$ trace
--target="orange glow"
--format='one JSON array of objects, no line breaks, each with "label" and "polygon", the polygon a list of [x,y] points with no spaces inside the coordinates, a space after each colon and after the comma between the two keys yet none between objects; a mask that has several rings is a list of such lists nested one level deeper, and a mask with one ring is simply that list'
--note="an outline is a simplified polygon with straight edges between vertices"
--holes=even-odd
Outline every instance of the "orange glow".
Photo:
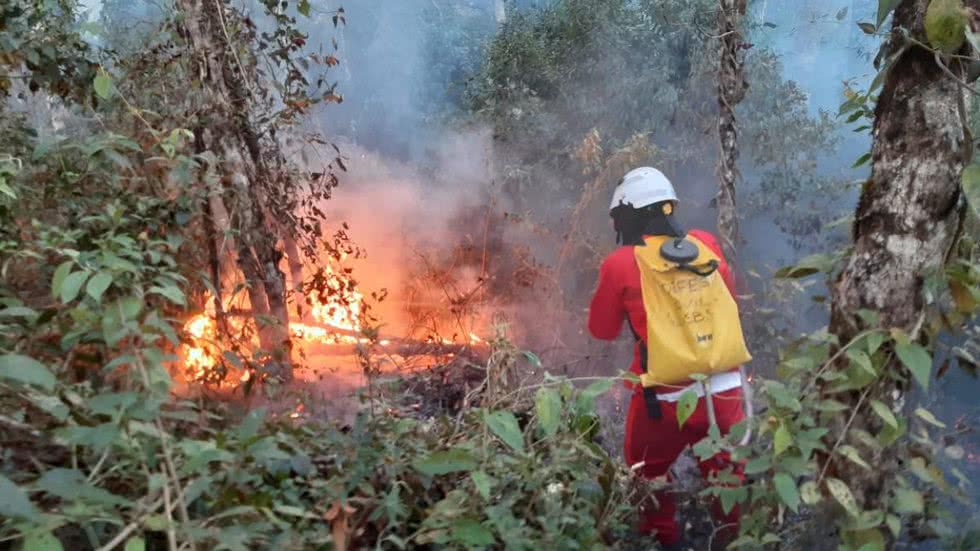
[{"label": "orange glow", "polygon": [[[290,322],[290,335],[297,340],[300,348],[305,344],[340,344],[353,345],[369,342],[366,338],[356,336],[361,332],[361,316],[363,301],[363,294],[349,286],[348,282],[331,270],[327,269],[326,289],[321,293],[327,296],[324,302],[319,300],[316,292],[309,296],[311,303],[309,313],[314,323]],[[184,329],[191,337],[190,342],[182,346],[183,364],[192,380],[203,380],[209,372],[217,367],[220,351],[216,349],[217,331],[212,297],[207,303],[207,312],[192,316],[184,325]],[[247,382],[251,376],[247,370],[240,377],[241,382]],[[229,310],[231,305],[226,304],[224,309]],[[385,339],[384,344],[391,342]]]},{"label": "orange glow", "polygon": [[184,363],[187,369],[191,371],[193,379],[202,379],[209,370],[213,369],[217,362],[215,356],[209,353],[208,342],[213,342],[216,335],[215,321],[205,314],[200,314],[193,317],[185,324],[184,328],[193,338],[193,346],[184,345]]}]

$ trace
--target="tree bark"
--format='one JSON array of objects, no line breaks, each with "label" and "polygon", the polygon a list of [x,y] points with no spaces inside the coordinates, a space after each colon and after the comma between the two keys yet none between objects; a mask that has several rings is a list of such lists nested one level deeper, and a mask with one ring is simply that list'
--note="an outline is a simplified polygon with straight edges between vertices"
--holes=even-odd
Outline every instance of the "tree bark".
[{"label": "tree bark", "polygon": [[301,308],[302,301],[304,296],[303,291],[303,263],[302,254],[298,245],[295,239],[288,235],[284,235],[282,239],[286,255],[290,279],[290,289],[294,296],[294,299],[297,305],[297,310]]},{"label": "tree bark", "polygon": [[741,21],[746,11],[746,0],[720,0],[719,22],[720,56],[718,91],[719,118],[718,129],[720,144],[720,159],[717,172],[720,180],[720,188],[716,200],[718,212],[718,229],[724,254],[730,263],[735,263],[736,246],[738,237],[738,222],[736,214],[735,185],[739,173],[736,165],[739,153],[737,141],[738,133],[734,107],[743,99],[748,86],[743,74],[743,59],[740,53],[743,41],[740,31]]},{"label": "tree bark", "polygon": [[[862,191],[853,226],[854,249],[833,286],[830,329],[844,345],[865,329],[859,311],[868,310],[878,313],[881,328],[901,328],[917,339],[928,306],[922,293],[925,277],[941,270],[955,241],[962,214],[960,207],[960,176],[970,154],[970,137],[960,113],[965,101],[962,87],[941,68],[933,51],[912,45],[894,62],[884,81],[875,111],[871,174]],[[875,469],[861,469],[838,457],[821,457],[831,473],[848,484],[862,508],[887,510],[890,485],[899,467],[897,454],[886,452],[865,458]],[[828,438],[832,442],[849,435],[841,432],[860,428],[877,435],[883,425],[857,391],[833,397],[856,409],[855,418],[849,429],[840,423]],[[929,0],[903,0],[894,13],[893,27],[908,29],[913,37],[925,43],[923,17]],[[869,388],[869,396],[893,407],[906,386],[890,377],[882,377]],[[885,370],[899,373],[904,369],[893,356]],[[956,62],[949,67],[958,77],[963,70]],[[895,32],[894,41],[904,40]]]},{"label": "tree bark", "polygon": [[[238,233],[236,240],[239,267],[249,286],[249,297],[255,312],[261,349],[270,354],[274,364],[267,367],[287,379],[291,378],[289,319],[285,296],[285,276],[279,268],[282,253],[277,247],[278,236],[273,224],[266,223],[264,186],[274,186],[279,178],[266,164],[259,137],[249,118],[256,101],[248,87],[253,76],[233,50],[225,20],[223,2],[211,0],[178,0],[177,5],[185,14],[183,29],[194,51],[197,74],[208,111],[205,137],[201,138],[206,148],[220,155],[233,193],[229,206],[231,222]],[[272,323],[262,317],[263,311],[271,318]]]}]

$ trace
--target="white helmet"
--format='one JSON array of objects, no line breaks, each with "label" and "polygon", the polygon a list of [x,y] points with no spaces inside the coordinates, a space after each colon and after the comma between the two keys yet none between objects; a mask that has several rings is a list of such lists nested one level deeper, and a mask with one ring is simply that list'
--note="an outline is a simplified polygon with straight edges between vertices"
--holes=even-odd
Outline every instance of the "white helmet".
[{"label": "white helmet", "polygon": [[641,167],[632,170],[625,175],[620,183],[615,189],[610,206],[610,211],[621,205],[629,205],[637,209],[656,203],[664,201],[679,201],[676,193],[671,183],[661,171],[651,167]]}]

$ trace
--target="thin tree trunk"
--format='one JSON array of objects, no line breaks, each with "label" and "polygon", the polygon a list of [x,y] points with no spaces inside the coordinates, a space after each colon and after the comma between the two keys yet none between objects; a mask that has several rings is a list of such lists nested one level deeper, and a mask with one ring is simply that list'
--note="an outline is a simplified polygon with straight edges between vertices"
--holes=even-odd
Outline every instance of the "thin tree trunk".
[{"label": "thin tree trunk", "polygon": [[205,213],[204,220],[205,237],[208,241],[209,265],[211,278],[215,293],[213,298],[215,306],[215,317],[218,330],[220,335],[227,335],[230,331],[224,309],[222,276],[221,271],[221,240],[219,236],[218,228],[226,228],[227,221],[222,219],[217,213],[217,209],[214,203],[220,199],[213,197],[204,201],[203,209]]},{"label": "thin tree trunk", "polygon": [[503,25],[506,21],[507,17],[505,0],[494,0],[494,10],[495,20],[498,28]]},{"label": "thin tree trunk", "polygon": [[[961,174],[970,152],[970,138],[960,111],[965,102],[962,87],[941,69],[933,52],[912,45],[894,64],[887,75],[876,106],[871,177],[864,186],[855,216],[853,251],[833,288],[830,329],[845,344],[865,328],[859,313],[862,309],[877,312],[882,328],[901,328],[917,339],[925,314],[924,279],[942,268],[955,240],[962,214],[959,208]],[[861,469],[838,457],[821,457],[833,475],[847,482],[863,509],[887,509],[890,485],[899,468],[897,454],[884,452],[865,458],[875,469]],[[929,0],[903,0],[894,13],[894,28],[910,29],[912,36],[924,42],[923,16]],[[891,407],[906,388],[893,378],[883,377],[875,385],[871,396]],[[861,429],[877,435],[883,424],[864,402],[849,430]],[[855,409],[863,402],[858,392],[833,396]],[[886,370],[899,373],[904,369],[894,357]],[[834,442],[846,428],[840,425],[829,437]],[[963,73],[958,63],[950,67],[955,74]]]},{"label": "thin tree trunk", "polygon": [[740,31],[741,21],[746,11],[746,0],[719,0],[720,7],[719,19],[720,58],[718,87],[720,158],[718,172],[720,187],[716,201],[718,212],[718,228],[724,254],[729,263],[734,263],[738,236],[738,222],[736,214],[735,185],[739,173],[736,165],[739,153],[737,141],[738,133],[734,107],[743,99],[747,86],[743,72],[743,60],[740,54],[743,39]]},{"label": "thin tree trunk", "polygon": [[297,309],[301,308],[300,304],[304,296],[302,288],[303,280],[303,261],[299,247],[295,239],[288,235],[284,235],[282,238],[289,270],[290,282],[290,288],[297,302]]}]

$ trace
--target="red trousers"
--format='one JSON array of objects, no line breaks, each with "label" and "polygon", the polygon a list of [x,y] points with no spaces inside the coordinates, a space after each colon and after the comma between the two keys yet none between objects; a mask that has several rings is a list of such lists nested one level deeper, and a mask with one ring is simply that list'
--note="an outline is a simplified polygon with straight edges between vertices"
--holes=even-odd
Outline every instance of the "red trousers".
[{"label": "red trousers", "polygon": [[[632,466],[640,462],[645,464],[636,471],[641,476],[651,479],[664,476],[674,462],[687,446],[693,445],[706,436],[709,428],[709,422],[705,397],[699,399],[696,409],[682,429],[678,427],[676,402],[660,401],[662,416],[658,419],[651,419],[648,415],[641,388],[637,388],[632,396],[626,422],[624,453],[628,465]],[[641,533],[648,534],[655,531],[657,539],[664,545],[670,545],[679,541],[682,533],[675,519],[676,504],[670,491],[660,491],[655,494],[660,507],[649,505],[641,505],[639,529]],[[744,417],[741,388],[736,388],[713,395],[714,410],[720,431],[725,434]],[[707,477],[730,466],[733,472],[739,479],[743,479],[742,465],[732,463],[726,451],[698,464],[703,476]],[[719,525],[737,522],[738,516],[737,507],[728,514],[723,514],[719,503],[713,505],[713,512]]]}]

